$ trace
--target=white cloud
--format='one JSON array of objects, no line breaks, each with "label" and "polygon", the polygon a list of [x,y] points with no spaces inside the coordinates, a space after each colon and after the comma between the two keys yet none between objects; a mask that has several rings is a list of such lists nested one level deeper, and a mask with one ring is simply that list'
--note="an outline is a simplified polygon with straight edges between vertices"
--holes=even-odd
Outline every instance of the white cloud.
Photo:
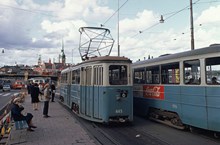
[{"label": "white cloud", "polygon": [[220,14],[219,16],[220,10],[220,5],[215,5],[217,6],[212,6],[208,8],[201,13],[201,15],[199,15],[195,21],[195,35],[196,45],[199,47],[209,46],[211,44],[216,43],[220,43],[220,39],[219,41],[220,35],[220,26],[219,28],[220,22]]},{"label": "white cloud", "polygon": [[220,5],[216,5],[218,6],[213,7],[215,6],[212,6],[202,12],[200,16],[199,16],[195,22],[195,24],[199,24],[214,23],[220,23],[220,17],[219,12],[220,14]]},{"label": "white cloud", "polygon": [[62,20],[65,19],[69,19],[71,20],[76,19],[80,19],[85,20],[89,22],[98,20],[108,18],[114,11],[110,9],[107,7],[101,7],[97,5],[97,0],[65,0],[65,2],[62,8],[59,12],[57,12],[58,17]]},{"label": "white cloud", "polygon": [[145,10],[142,12],[137,13],[136,17],[133,19],[126,18],[126,19],[120,21],[120,33],[130,32],[132,31],[137,33],[138,32],[142,30],[151,26],[157,22],[155,18],[155,14],[151,11]]},{"label": "white cloud", "polygon": [[[79,38],[80,35],[78,29],[85,26],[98,26],[109,18],[115,11],[109,7],[112,1],[102,0],[61,0],[45,1],[44,4],[39,4],[33,0],[23,0],[18,2],[17,0],[8,0],[6,1],[0,1],[1,8],[0,11],[0,26],[1,24],[0,35],[1,39],[0,43],[0,47],[5,49],[5,53],[0,55],[7,64],[14,64],[15,60],[16,60],[18,64],[24,63],[29,64],[37,64],[38,55],[42,54],[42,60],[48,61],[49,58],[57,60],[58,55],[60,52],[62,38],[65,43],[65,51],[68,62],[79,62],[79,54],[78,50]],[[162,25],[157,26],[153,29],[156,33],[151,33],[147,29],[156,23],[158,23],[158,13],[152,10],[142,9],[134,15],[125,17],[126,18],[120,20],[120,35],[121,55],[128,57],[134,60],[141,59],[150,55],[155,57],[167,53],[173,53],[188,50],[190,49],[190,29],[188,25],[184,28],[176,29],[167,21]],[[216,5],[208,8],[202,12],[196,12],[195,23],[195,48],[207,46],[212,43],[219,43],[220,33],[220,14],[220,5]],[[110,20],[105,26],[110,26],[111,33],[114,39],[117,40],[117,33],[116,23],[112,24]],[[117,44],[115,44],[112,55],[117,55]],[[143,33],[139,33],[139,31],[143,31]],[[181,34],[181,32],[185,32],[185,34]]]}]

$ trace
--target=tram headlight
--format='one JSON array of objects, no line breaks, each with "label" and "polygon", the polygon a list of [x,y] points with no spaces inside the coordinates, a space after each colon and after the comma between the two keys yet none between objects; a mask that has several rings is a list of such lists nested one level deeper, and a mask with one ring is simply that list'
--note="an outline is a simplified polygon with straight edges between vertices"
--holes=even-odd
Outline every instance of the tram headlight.
[{"label": "tram headlight", "polygon": [[128,91],[124,91],[120,93],[120,97],[125,98],[126,98],[128,93],[126,92]]},{"label": "tram headlight", "polygon": [[117,100],[121,100],[121,98],[126,98],[128,96],[128,92],[129,91],[125,90],[118,89],[117,92],[119,93],[116,98]]}]

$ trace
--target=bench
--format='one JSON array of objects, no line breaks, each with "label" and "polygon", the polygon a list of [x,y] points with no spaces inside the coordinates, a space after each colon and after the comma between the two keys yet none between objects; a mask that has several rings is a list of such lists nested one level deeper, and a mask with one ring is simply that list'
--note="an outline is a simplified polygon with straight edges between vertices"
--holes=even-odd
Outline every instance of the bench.
[{"label": "bench", "polygon": [[15,130],[19,130],[26,129],[28,128],[28,124],[27,124],[26,120],[22,120],[20,121],[15,121]]},{"label": "bench", "polygon": [[23,121],[14,121],[14,123],[12,123],[12,129],[10,135],[10,144],[18,144],[27,142],[26,139],[27,133],[26,129],[28,128],[28,124],[27,124],[26,120],[21,120]]}]

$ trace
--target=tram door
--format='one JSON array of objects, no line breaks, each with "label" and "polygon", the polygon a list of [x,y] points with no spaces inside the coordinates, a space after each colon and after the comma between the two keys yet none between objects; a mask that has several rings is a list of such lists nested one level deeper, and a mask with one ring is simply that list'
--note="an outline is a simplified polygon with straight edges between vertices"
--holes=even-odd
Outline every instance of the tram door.
[{"label": "tram door", "polygon": [[91,116],[90,101],[91,103],[92,96],[93,94],[92,89],[91,85],[92,87],[91,79],[92,81],[92,67],[90,66],[88,67],[82,68],[81,70],[82,74],[81,79],[82,77],[82,82],[81,99],[81,105],[80,103],[81,107],[80,106],[81,110],[81,113],[87,116]]},{"label": "tram door", "polygon": [[71,84],[70,86],[71,82],[70,83],[71,79],[71,72],[67,73],[67,102],[66,102],[68,106],[71,106],[70,102],[71,92]]},{"label": "tram door", "polygon": [[103,87],[103,66],[94,66],[93,73],[93,108],[92,106],[93,113],[93,117],[99,119],[103,118],[102,117],[101,115],[102,107],[101,109],[102,102],[102,98],[103,92],[102,94],[103,90],[102,91]]},{"label": "tram door", "polygon": [[103,67],[101,66],[94,66],[93,68],[91,66],[81,69],[82,74],[81,79],[82,77],[82,81],[81,100],[81,113],[89,117],[98,119],[101,118],[101,113],[102,109],[100,108],[101,104],[102,97],[101,97],[103,90],[102,92],[103,86],[102,88],[103,82]]},{"label": "tram door", "polygon": [[86,107],[85,103],[86,105],[85,100],[86,96],[85,98],[86,94],[86,68],[82,67],[81,70],[81,78],[80,76],[81,80],[81,86],[82,84],[81,88],[80,93],[81,91],[80,102],[80,110],[81,114],[85,114],[85,107]]}]

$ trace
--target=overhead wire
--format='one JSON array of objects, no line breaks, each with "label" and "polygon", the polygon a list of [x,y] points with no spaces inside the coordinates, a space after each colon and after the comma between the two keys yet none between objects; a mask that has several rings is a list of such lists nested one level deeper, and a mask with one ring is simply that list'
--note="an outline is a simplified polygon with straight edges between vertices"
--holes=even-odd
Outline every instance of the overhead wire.
[{"label": "overhead wire", "polygon": [[[169,19],[179,13],[189,8],[190,6],[189,5],[175,12],[173,12],[165,14],[166,15],[171,14],[171,15],[164,19],[164,21]],[[142,33],[143,33],[148,30],[160,24],[160,22],[156,23],[149,27],[143,30],[138,31],[138,33],[130,37],[132,37],[133,38]],[[195,4],[201,0],[197,0],[197,1],[192,4]]]},{"label": "overhead wire", "polygon": [[213,0],[211,1],[200,2],[197,4],[201,4],[212,3],[220,2],[220,0]]},{"label": "overhead wire", "polygon": [[105,25],[118,11],[129,1],[127,0],[113,13],[102,25],[101,23],[101,27]]},{"label": "overhead wire", "polygon": [[[20,8],[12,6],[1,4],[0,5],[1,6],[12,9],[14,9],[27,12],[40,14],[52,17],[56,17],[56,16],[45,13],[45,11],[36,10],[32,10],[28,9]],[[51,11],[46,11],[49,12],[53,12]]]}]

